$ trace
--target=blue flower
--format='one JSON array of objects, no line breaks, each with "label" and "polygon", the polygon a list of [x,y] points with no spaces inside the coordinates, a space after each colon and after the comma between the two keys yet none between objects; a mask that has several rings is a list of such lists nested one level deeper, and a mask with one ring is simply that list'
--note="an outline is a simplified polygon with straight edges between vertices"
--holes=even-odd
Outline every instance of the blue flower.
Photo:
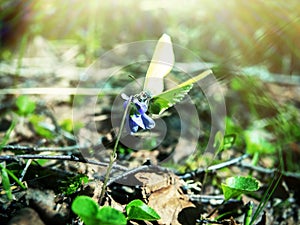
[{"label": "blue flower", "polygon": [[[138,131],[139,127],[143,129],[150,129],[154,128],[155,124],[154,120],[146,114],[146,113],[148,109],[148,105],[146,101],[143,101],[139,98],[135,96],[134,95],[132,99],[131,97],[132,108],[130,112],[127,116],[127,124],[126,126],[128,130],[132,133],[136,133]],[[124,94],[123,93],[122,97],[125,101],[124,106],[125,109],[129,101],[129,97]]]}]

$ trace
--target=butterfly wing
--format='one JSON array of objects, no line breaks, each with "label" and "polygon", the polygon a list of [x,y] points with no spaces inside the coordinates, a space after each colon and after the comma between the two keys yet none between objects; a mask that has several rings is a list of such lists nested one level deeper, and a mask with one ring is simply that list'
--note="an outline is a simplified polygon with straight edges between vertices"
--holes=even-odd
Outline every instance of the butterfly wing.
[{"label": "butterfly wing", "polygon": [[170,72],[173,67],[174,63],[174,54],[171,39],[168,35],[164,34],[163,34],[161,38],[159,40],[154,51],[154,53],[146,74],[144,85],[144,91],[148,91],[154,96],[159,94],[162,93],[163,89],[164,89],[163,78]]},{"label": "butterfly wing", "polygon": [[166,110],[182,100],[185,96],[192,88],[194,83],[206,77],[211,74],[212,74],[212,70],[206,70],[200,74],[182,83],[176,87],[166,91],[158,95],[153,97],[150,101],[149,112],[153,114],[161,114]]}]

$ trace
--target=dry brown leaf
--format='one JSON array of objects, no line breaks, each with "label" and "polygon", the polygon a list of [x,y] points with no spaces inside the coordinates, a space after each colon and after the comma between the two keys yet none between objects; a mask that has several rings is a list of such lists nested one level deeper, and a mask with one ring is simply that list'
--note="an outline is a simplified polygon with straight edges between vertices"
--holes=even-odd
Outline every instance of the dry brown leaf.
[{"label": "dry brown leaf", "polygon": [[178,220],[179,213],[184,209],[190,207],[195,207],[195,205],[189,201],[189,198],[182,192],[181,187],[183,185],[183,181],[181,180],[175,175],[171,173],[149,173],[141,172],[143,173],[138,173],[134,176],[144,184],[143,189],[145,196],[148,200],[148,205],[154,209],[162,217],[157,223],[166,225],[169,224],[181,224]]},{"label": "dry brown leaf", "polygon": [[194,204],[189,201],[188,197],[183,194],[179,188],[175,185],[169,185],[168,187],[164,188],[161,189],[151,194],[149,198],[147,199],[149,200],[148,205],[154,209],[155,209],[157,213],[161,216],[161,219],[157,222],[160,224],[168,225],[169,224],[175,225],[180,224],[178,220],[179,213],[185,208],[190,207],[195,207]]}]

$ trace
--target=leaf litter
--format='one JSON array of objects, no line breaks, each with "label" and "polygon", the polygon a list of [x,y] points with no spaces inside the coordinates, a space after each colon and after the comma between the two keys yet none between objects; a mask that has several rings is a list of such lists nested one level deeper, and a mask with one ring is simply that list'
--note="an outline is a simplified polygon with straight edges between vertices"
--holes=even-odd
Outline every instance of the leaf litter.
[{"label": "leaf litter", "polygon": [[[191,165],[184,164],[179,168],[173,165],[154,165],[146,159],[151,158],[160,161],[161,157],[166,157],[176,143],[170,140],[164,146],[159,149],[139,155],[136,151],[125,150],[119,156],[125,157],[120,162],[120,168],[113,169],[112,177],[104,204],[123,210],[128,202],[133,199],[141,199],[154,209],[162,218],[155,223],[147,222],[149,224],[242,224],[246,202],[253,201],[256,208],[269,187],[276,184],[271,180],[276,174],[275,170],[265,168],[264,165],[253,166],[247,158],[229,165],[221,166],[225,159],[239,158],[242,154],[237,151],[225,151],[220,154],[214,164],[221,165],[218,169],[209,169],[209,164],[200,168],[203,162],[195,160]],[[2,188],[0,198],[1,204],[0,217],[4,224],[17,224],[23,222],[30,224],[80,224],[79,219],[70,211],[72,201],[79,195],[93,196],[97,200],[97,193],[105,172],[105,166],[91,165],[80,160],[77,143],[71,132],[61,130],[60,122],[71,117],[72,109],[72,96],[68,94],[59,97],[50,91],[48,95],[34,95],[29,97],[36,102],[35,114],[42,116],[43,120],[40,126],[53,133],[53,138],[46,138],[38,132],[36,127],[25,117],[17,123],[8,140],[6,145],[13,145],[14,149],[3,148],[1,152],[1,162],[6,164],[7,168],[12,171],[19,177],[26,166],[26,159],[12,157],[18,155],[71,155],[74,160],[44,159],[34,159],[27,169],[23,181],[29,189],[23,190],[17,185],[10,183],[14,199],[10,202]],[[60,61],[51,48],[43,48],[49,45],[46,40],[41,39],[36,43],[36,56],[24,59],[28,66],[21,69],[18,76],[0,77],[7,84],[4,88],[12,88],[13,78],[17,83],[16,88],[20,90],[26,87],[34,87],[37,83],[41,86],[49,87],[76,88],[76,81],[83,68],[77,68],[70,58],[66,61]],[[263,210],[254,224],[297,224],[299,220],[299,188],[300,176],[295,172],[286,172],[282,176]],[[262,185],[258,192],[250,195],[246,194],[240,199],[232,199],[222,205],[223,199],[220,187],[221,182],[234,174],[246,174],[250,173],[260,181]],[[1,95],[1,139],[5,134],[8,128],[7,123],[11,124],[13,120],[11,112],[16,110],[15,102],[20,92]],[[60,187],[67,182],[70,177],[74,177],[80,174],[87,175],[89,179],[87,183],[80,180],[74,193],[64,193]],[[97,143],[100,137],[86,128],[82,131],[87,139],[78,143]],[[114,134],[109,127],[98,130],[103,140],[108,140],[108,144],[114,140]],[[286,147],[293,152],[294,157],[299,157],[299,143],[293,142]],[[99,154],[95,153],[91,154],[92,159],[107,162],[108,152]],[[291,97],[298,100],[297,92],[293,92],[284,99],[282,95],[276,96],[277,90],[271,94],[282,101],[288,101]],[[106,101],[99,102],[99,115],[102,109],[109,109],[111,101],[108,97]],[[82,120],[95,117],[87,107],[81,112]],[[13,65],[7,65],[5,73],[13,75]],[[273,84],[264,84],[273,90],[284,87]],[[184,161],[186,155],[175,155],[177,162]],[[97,144],[81,151],[97,151]],[[36,64],[37,57],[43,56],[43,60],[44,64]],[[228,89],[229,98],[237,98]],[[217,211],[208,218],[207,216],[218,206]],[[60,151],[51,150],[51,147],[61,147]],[[39,151],[40,146],[50,148],[43,151]],[[204,114],[202,123],[207,126],[206,122]],[[73,148],[62,150],[67,146],[73,146]],[[299,87],[295,86],[287,90],[294,90]],[[41,53],[38,49],[48,49]],[[49,64],[48,61],[60,63]],[[126,171],[119,169],[125,167]],[[106,121],[100,120],[100,124]],[[80,120],[78,125],[80,130]],[[66,185],[75,185],[71,183]]]}]

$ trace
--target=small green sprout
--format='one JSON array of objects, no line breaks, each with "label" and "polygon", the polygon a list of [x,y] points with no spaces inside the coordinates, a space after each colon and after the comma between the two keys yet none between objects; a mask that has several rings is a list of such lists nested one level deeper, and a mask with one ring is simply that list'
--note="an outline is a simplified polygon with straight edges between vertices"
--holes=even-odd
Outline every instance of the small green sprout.
[{"label": "small green sprout", "polygon": [[6,168],[0,164],[1,168],[1,173],[0,173],[2,180],[2,184],[3,188],[5,191],[8,199],[10,200],[14,199],[13,198],[12,192],[10,186],[10,182],[8,174]]},{"label": "small green sprout", "polygon": [[26,96],[20,96],[16,99],[17,113],[19,115],[23,117],[26,117],[28,120],[32,125],[37,134],[38,134],[43,137],[51,139],[52,138],[54,138],[54,135],[52,131],[46,128],[43,124],[45,120],[45,116],[36,114],[34,112],[36,108],[36,103],[29,98],[29,97],[25,95]]},{"label": "small green sprout", "polygon": [[[226,179],[226,183],[221,184],[223,192],[224,198],[223,204],[227,201],[232,198],[238,198],[243,194],[244,194],[256,191],[259,189],[259,181],[252,177],[234,176],[235,177],[230,177]],[[245,214],[245,225],[249,225],[252,217],[252,210],[253,206],[250,204]]]},{"label": "small green sprout", "polygon": [[249,225],[251,224],[253,209],[254,203],[251,201],[247,203],[246,207],[246,211],[244,219],[244,225]]},{"label": "small green sprout", "polygon": [[151,221],[160,219],[160,217],[155,211],[155,210],[148,206],[140,200],[134,200],[129,203],[126,207],[127,219],[122,212],[111,207],[107,206],[99,207],[97,203],[91,198],[87,196],[77,196],[73,202],[72,207],[73,212],[77,214],[84,222],[87,225],[123,225],[127,224],[127,220],[144,220]]},{"label": "small green sprout", "polygon": [[55,135],[54,134],[51,130],[44,126],[43,123],[45,121],[45,117],[42,115],[40,115],[32,114],[29,119],[30,122],[33,126],[36,133],[41,136],[46,138],[50,139],[54,138]]},{"label": "small green sprout", "polygon": [[99,208],[98,204],[91,198],[87,196],[78,196],[74,201],[72,205],[72,209],[74,213],[76,213],[83,220],[86,225],[96,225],[100,224],[111,225],[118,225],[116,224],[122,225],[127,223],[125,216],[119,211],[110,207],[104,206],[106,207]]},{"label": "small green sprout", "polygon": [[17,113],[22,116],[26,116],[25,117],[33,113],[36,107],[36,106],[35,102],[31,100],[28,96],[19,96],[16,100],[16,105],[18,110]]},{"label": "small green sprout", "polygon": [[3,189],[4,189],[9,200],[12,200],[13,198],[12,192],[11,189],[11,183],[9,177],[13,179],[22,189],[26,189],[26,186],[15,176],[13,172],[12,172],[8,169],[6,167],[4,163],[0,163],[0,175],[2,179],[2,183]]},{"label": "small green sprout", "polygon": [[215,148],[216,152],[216,154],[218,154],[224,150],[227,149],[231,148],[234,144],[236,139],[236,135],[235,134],[231,134],[223,135],[221,131],[218,131],[215,135],[214,143],[213,146]]}]

